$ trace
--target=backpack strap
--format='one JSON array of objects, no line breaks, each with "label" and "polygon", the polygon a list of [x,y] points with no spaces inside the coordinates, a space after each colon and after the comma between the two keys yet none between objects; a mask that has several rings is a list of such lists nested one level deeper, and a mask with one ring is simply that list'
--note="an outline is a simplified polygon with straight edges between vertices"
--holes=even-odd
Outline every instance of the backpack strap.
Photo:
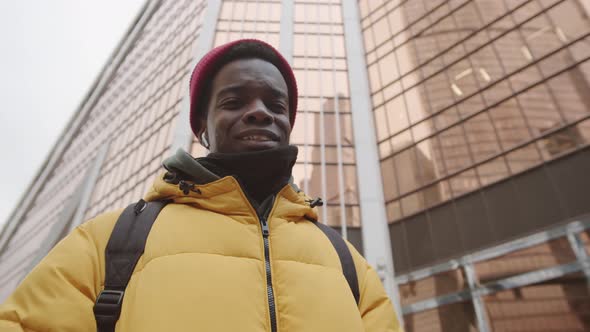
[{"label": "backpack strap", "polygon": [[125,290],[137,263],[145,248],[147,237],[156,218],[169,201],[156,201],[148,203],[143,200],[130,205],[122,212],[115,225],[105,251],[105,285],[103,291],[98,295],[93,309],[97,325],[97,332],[114,332],[116,323],[120,315]]},{"label": "backpack strap", "polygon": [[322,223],[309,219],[313,223],[326,235],[332,244],[338,255],[340,260],[344,276],[348,283],[357,304],[359,304],[360,294],[357,273],[351,252],[346,243],[340,234],[332,228]]}]

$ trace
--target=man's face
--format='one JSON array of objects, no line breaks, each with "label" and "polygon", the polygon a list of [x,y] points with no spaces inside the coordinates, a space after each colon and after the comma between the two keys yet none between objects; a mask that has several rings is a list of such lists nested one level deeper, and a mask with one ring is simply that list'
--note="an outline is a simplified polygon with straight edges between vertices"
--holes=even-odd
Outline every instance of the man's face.
[{"label": "man's face", "polygon": [[218,72],[213,81],[207,115],[207,136],[210,146],[210,151],[228,153],[269,149],[281,146],[288,145],[291,128],[289,118],[289,105],[287,85],[279,70],[269,62],[259,59],[242,59],[228,63]]}]

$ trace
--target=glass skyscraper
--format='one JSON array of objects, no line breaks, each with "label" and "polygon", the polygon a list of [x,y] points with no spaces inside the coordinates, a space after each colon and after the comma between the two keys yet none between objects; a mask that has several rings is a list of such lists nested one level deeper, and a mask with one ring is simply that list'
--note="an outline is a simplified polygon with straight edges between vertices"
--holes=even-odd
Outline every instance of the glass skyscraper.
[{"label": "glass skyscraper", "polygon": [[583,0],[247,0],[148,0],[105,66],[7,222],[0,236],[0,300],[4,300],[22,279],[59,239],[85,220],[110,210],[121,208],[141,198],[162,169],[161,161],[180,147],[199,157],[206,153],[193,136],[188,124],[188,79],[195,62],[212,47],[240,38],[258,38],[276,46],[291,63],[299,84],[299,109],[291,140],[300,150],[293,172],[295,183],[310,196],[324,198],[319,217],[352,242],[378,271],[408,331],[585,331],[590,329],[590,235],[590,37],[590,2]]}]

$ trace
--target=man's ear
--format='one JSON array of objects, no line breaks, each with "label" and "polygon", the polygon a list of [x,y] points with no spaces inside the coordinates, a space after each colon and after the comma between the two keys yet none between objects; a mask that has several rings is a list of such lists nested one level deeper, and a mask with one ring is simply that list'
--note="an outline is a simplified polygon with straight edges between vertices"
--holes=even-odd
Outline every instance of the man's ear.
[{"label": "man's ear", "polygon": [[207,149],[209,149],[208,133],[206,125],[204,122],[199,131],[197,137],[201,145]]}]

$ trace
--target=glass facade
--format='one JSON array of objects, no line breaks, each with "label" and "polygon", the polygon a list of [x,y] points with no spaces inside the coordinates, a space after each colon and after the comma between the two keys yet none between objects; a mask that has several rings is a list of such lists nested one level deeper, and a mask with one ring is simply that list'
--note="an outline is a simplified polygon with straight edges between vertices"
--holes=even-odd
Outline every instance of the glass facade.
[{"label": "glass facade", "polygon": [[503,0],[417,1],[359,1],[381,162],[389,221],[393,222],[514,175],[584,146],[588,141],[590,106],[590,38],[590,22],[581,1],[529,1]]},{"label": "glass facade", "polygon": [[[590,181],[590,5],[583,0],[356,0],[367,83],[348,69],[354,56],[349,17],[345,15],[348,4],[341,0],[245,0],[195,1],[149,0],[143,23],[134,22],[138,34],[128,33],[128,46],[105,67],[112,71],[103,87],[90,89],[97,97],[88,99],[71,124],[71,132],[55,162],[40,171],[42,183],[32,185],[30,204],[24,197],[12,226],[0,235],[0,300],[4,300],[43,253],[44,245],[58,229],[71,230],[79,222],[127,205],[145,194],[175,142],[175,135],[187,129],[176,124],[185,112],[189,75],[200,48],[207,49],[240,38],[258,38],[287,52],[299,84],[299,107],[290,142],[300,148],[293,174],[295,184],[312,197],[322,197],[325,204],[319,208],[320,220],[344,233],[359,250],[365,251],[380,239],[361,238],[362,231],[381,221],[362,219],[364,176],[357,167],[362,141],[354,134],[359,112],[373,119],[378,158],[372,162],[381,172],[383,203],[392,251],[402,315],[407,331],[584,331],[590,329],[590,306],[588,258],[590,219],[587,189]],[[93,166],[100,168],[87,203],[77,205]],[[358,82],[367,90],[370,109],[354,109],[361,96],[352,91]],[[196,157],[207,154],[196,138],[184,147]],[[76,205],[84,210],[80,221],[71,219]],[[102,148],[107,149],[105,160],[99,158]],[[216,16],[210,27],[207,14]],[[211,40],[210,45],[199,45],[200,40]]]},{"label": "glass facade", "polygon": [[201,16],[206,5],[205,1],[171,1],[161,1],[151,18],[139,33],[131,48],[117,68],[107,85],[83,120],[51,174],[1,253],[0,260],[0,298],[4,299],[31,268],[30,264],[37,255],[39,249],[57,223],[63,223],[63,212],[68,202],[80,193],[80,185],[87,171],[92,165],[101,146],[109,143],[109,149],[83,219],[88,219],[106,211],[121,208],[142,197],[157,174],[162,171],[161,162],[169,153],[174,121],[179,111],[192,60],[192,45],[199,35]]},{"label": "glass facade", "polygon": [[[190,71],[192,45],[198,36],[200,27],[198,19],[203,12],[205,1],[188,1],[178,2],[168,1],[162,3],[160,8],[144,29],[145,33],[141,35],[121,66],[88,119],[87,126],[89,132],[109,131],[108,139],[110,146],[108,155],[95,188],[86,219],[116,207],[122,207],[142,196],[148,189],[157,174],[162,171],[161,162],[168,154],[175,119],[179,112],[183,95]],[[63,163],[71,163],[66,152]],[[72,150],[71,154],[76,155],[78,151]],[[80,148],[86,148],[82,143]]]},{"label": "glass facade", "polygon": [[[360,0],[359,4],[388,219],[391,229],[396,271],[410,271],[463,255],[472,250],[542,228],[519,211],[518,203],[499,202],[503,196],[523,202],[522,196],[534,195],[534,187],[545,180],[532,171],[565,155],[573,153],[588,154],[590,123],[590,26],[588,7],[581,1],[470,0],[442,1],[437,0],[383,1]],[[404,318],[407,331],[488,331],[561,330],[584,331],[588,329],[588,293],[584,274],[571,274],[542,283],[491,294],[483,298],[472,297],[465,267],[460,265],[442,273],[430,272],[428,277],[399,283],[402,307],[419,309],[407,311]],[[474,288],[508,278],[526,275],[576,261],[566,238],[479,262],[474,265]],[[550,183],[557,178],[549,168],[549,191],[558,192],[547,201],[553,219],[565,220],[557,210],[566,211],[567,199],[559,199],[562,182]],[[520,209],[541,209],[543,198],[528,206],[520,204]],[[478,323],[475,310],[479,300],[484,324]],[[429,300],[441,303],[426,309],[419,307]],[[530,178],[528,186],[522,185],[518,175]],[[500,213],[505,208],[511,212]]]},{"label": "glass facade", "polygon": [[360,218],[356,178],[354,140],[352,129],[346,53],[344,43],[344,29],[340,1],[323,1],[315,3],[307,1],[294,1],[293,68],[300,87],[300,103],[297,122],[292,133],[292,142],[299,146],[300,154],[294,172],[295,182],[309,195],[322,197],[325,203],[320,212],[320,217],[329,224],[335,226],[344,223],[351,226],[360,226]]}]

